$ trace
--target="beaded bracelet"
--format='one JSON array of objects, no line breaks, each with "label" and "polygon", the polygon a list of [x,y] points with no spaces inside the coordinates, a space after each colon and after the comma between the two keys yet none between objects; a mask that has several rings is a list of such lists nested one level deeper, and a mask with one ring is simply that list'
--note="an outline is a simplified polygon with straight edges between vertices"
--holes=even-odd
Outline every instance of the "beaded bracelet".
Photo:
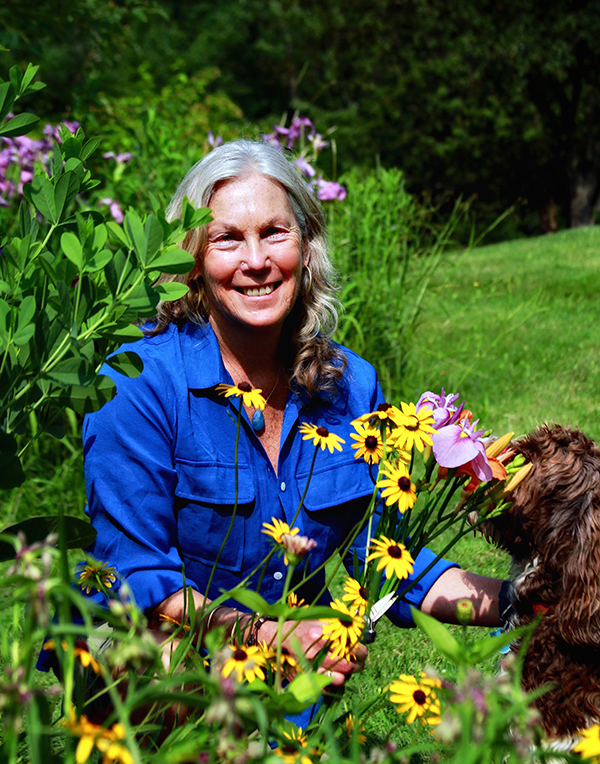
[{"label": "beaded bracelet", "polygon": [[252,625],[251,629],[250,634],[246,642],[246,646],[255,646],[258,641],[258,633],[261,627],[265,622],[270,621],[276,621],[277,619],[272,617],[266,616],[261,616],[256,619]]}]

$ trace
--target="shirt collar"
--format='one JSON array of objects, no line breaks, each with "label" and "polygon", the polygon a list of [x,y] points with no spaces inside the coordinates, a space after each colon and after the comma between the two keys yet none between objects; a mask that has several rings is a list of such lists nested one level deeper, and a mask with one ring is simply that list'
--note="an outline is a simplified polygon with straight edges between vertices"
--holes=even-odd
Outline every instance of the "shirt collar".
[{"label": "shirt collar", "polygon": [[[183,359],[188,389],[205,389],[213,387],[220,383],[233,384],[233,381],[223,362],[218,341],[210,323],[198,324],[187,322],[183,326],[181,332],[181,342],[183,353]],[[295,388],[293,392],[299,400],[301,408],[314,406],[334,404],[340,397],[340,391],[321,391],[311,398],[303,388]]]},{"label": "shirt collar", "polygon": [[212,328],[208,322],[200,325],[189,322],[186,322],[181,329],[180,340],[188,389],[205,389],[213,387],[220,383],[232,384],[233,380],[223,363],[217,339]]}]

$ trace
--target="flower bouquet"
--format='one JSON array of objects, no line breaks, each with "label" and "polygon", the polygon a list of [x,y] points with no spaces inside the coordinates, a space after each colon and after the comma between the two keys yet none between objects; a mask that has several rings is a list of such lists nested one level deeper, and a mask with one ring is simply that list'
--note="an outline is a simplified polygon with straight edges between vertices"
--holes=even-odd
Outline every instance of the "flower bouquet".
[{"label": "flower bouquet", "polygon": [[[369,513],[368,545],[363,570],[355,570],[355,578],[346,580],[344,600],[349,601],[351,610],[360,611],[367,622],[363,641],[371,642],[375,638],[374,624],[398,598],[405,596],[431,568],[463,536],[486,519],[503,511],[509,504],[511,492],[526,475],[531,467],[509,447],[513,432],[494,439],[489,431],[477,428],[478,422],[459,400],[459,394],[446,394],[442,388],[441,394],[426,392],[414,403],[401,403],[401,408],[385,403],[351,423],[356,431],[351,436],[356,458],[363,458],[377,473],[373,474],[374,492]],[[413,571],[413,562],[423,547],[449,531],[451,538],[430,565],[409,583],[403,583]]]}]

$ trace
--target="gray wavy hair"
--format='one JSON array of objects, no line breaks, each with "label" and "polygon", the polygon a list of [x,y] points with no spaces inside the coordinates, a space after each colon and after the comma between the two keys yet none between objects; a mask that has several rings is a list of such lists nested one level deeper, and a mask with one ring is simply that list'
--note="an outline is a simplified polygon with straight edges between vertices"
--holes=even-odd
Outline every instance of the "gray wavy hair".
[{"label": "gray wavy hair", "polygon": [[[166,219],[171,220],[181,216],[185,197],[196,208],[210,206],[210,200],[220,184],[255,171],[278,182],[286,192],[303,239],[308,242],[309,268],[303,268],[299,297],[284,325],[279,349],[280,355],[290,374],[290,382],[302,387],[311,395],[318,391],[336,390],[346,364],[344,353],[330,340],[337,327],[339,307],[334,270],[327,252],[325,217],[321,206],[291,163],[282,152],[263,142],[239,140],[224,144],[211,151],[187,173],[166,210]],[[177,281],[187,284],[191,290],[178,301],[159,304],[153,334],[163,332],[171,321],[180,324],[186,322],[205,323],[208,317],[208,305],[205,298],[203,281],[196,268],[191,273],[180,276],[163,274],[160,282]],[[207,245],[207,230],[204,226],[188,232],[181,246],[198,260]]]}]

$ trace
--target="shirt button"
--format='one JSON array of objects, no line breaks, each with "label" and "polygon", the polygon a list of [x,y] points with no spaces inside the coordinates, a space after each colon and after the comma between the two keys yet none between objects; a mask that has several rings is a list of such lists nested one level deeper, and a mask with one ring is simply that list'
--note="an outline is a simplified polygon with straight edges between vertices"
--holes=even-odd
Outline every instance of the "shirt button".
[{"label": "shirt button", "polygon": [[280,485],[280,488],[282,492],[285,492],[286,488],[286,484],[283,480]]},{"label": "shirt button", "polygon": [[273,578],[278,581],[279,581],[283,578],[283,574],[281,571],[277,571],[273,574]]}]

